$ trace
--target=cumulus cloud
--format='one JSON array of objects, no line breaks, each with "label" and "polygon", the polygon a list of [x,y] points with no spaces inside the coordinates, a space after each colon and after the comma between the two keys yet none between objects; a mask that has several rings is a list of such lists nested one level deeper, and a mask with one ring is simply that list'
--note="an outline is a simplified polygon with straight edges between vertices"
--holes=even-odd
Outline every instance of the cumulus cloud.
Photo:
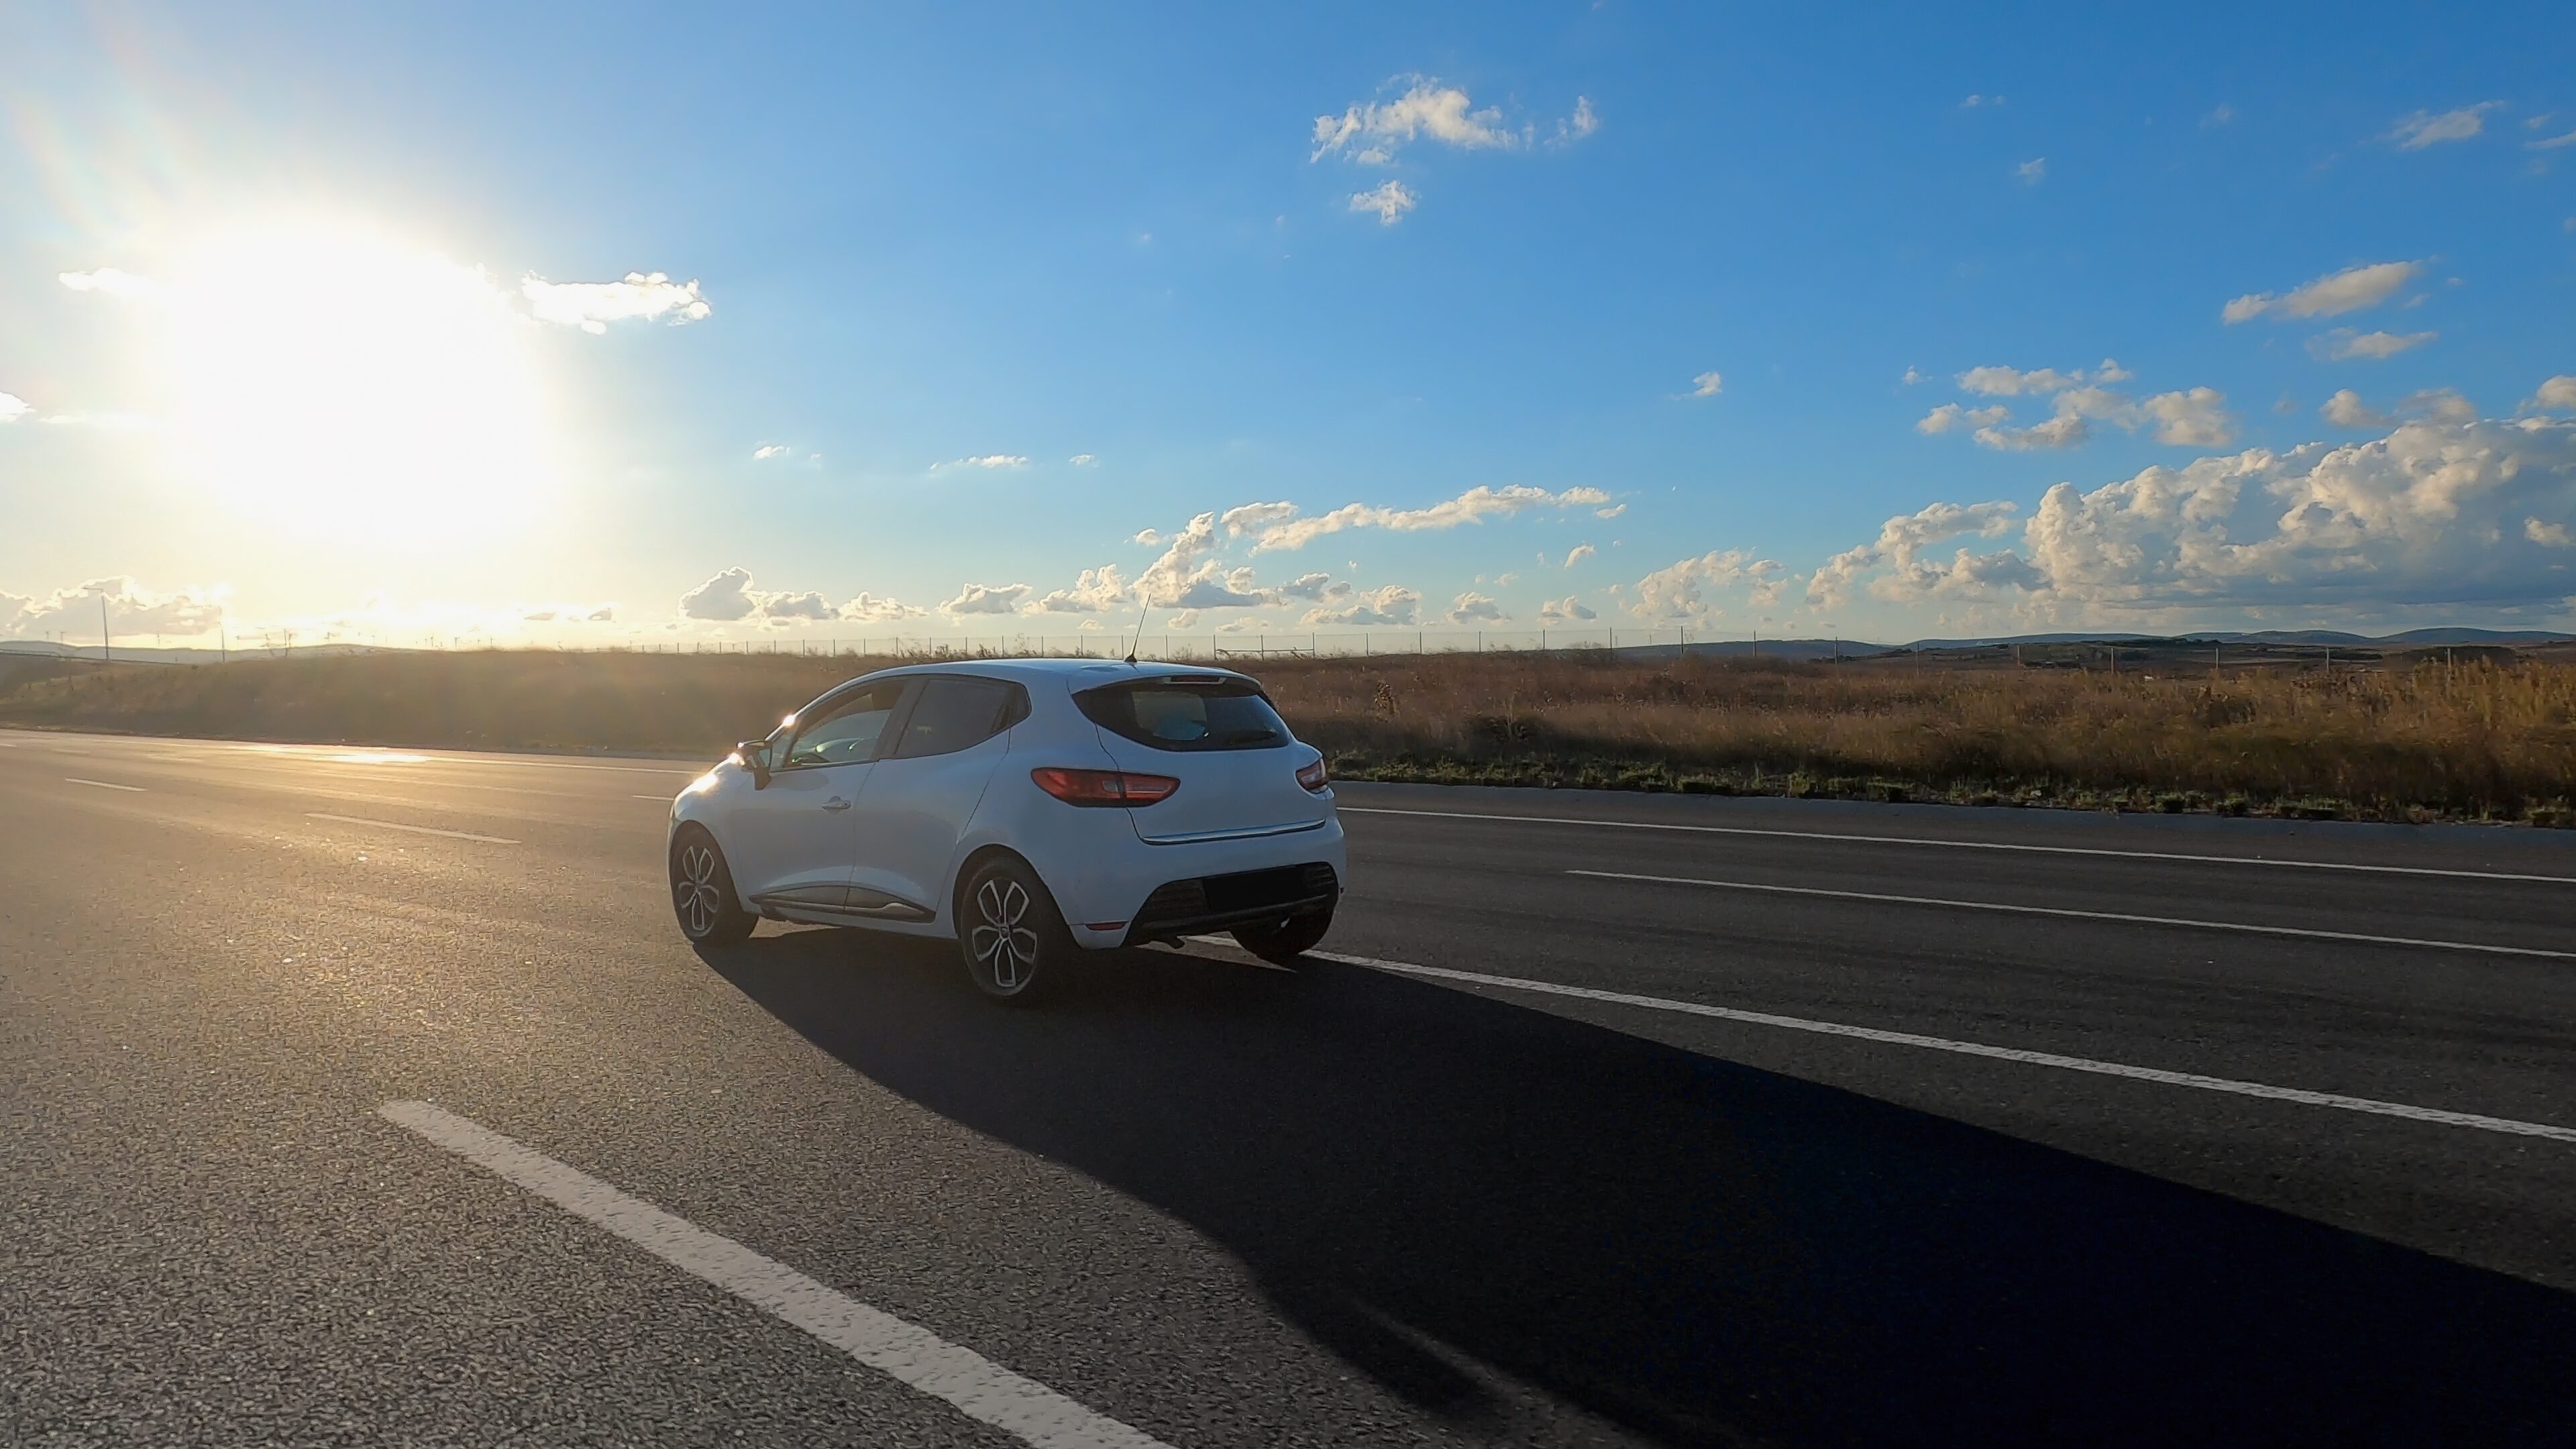
[{"label": "cumulus cloud", "polygon": [[2576,547],[2576,535],[2572,535],[2568,526],[2563,523],[2548,523],[2534,517],[2524,519],[2524,536],[2528,541],[2550,548],[2565,548]]},{"label": "cumulus cloud", "polygon": [[31,407],[20,398],[4,392],[0,392],[0,426],[14,422],[27,415],[32,411]]},{"label": "cumulus cloud", "polygon": [[673,283],[666,273],[629,273],[622,281],[598,283],[551,283],[532,274],[522,279],[521,292],[538,320],[573,326],[592,334],[604,334],[609,323],[633,319],[647,320],[664,319],[674,325],[702,320],[711,315],[711,306],[702,296],[699,282]]},{"label": "cumulus cloud", "polygon": [[2485,113],[2499,107],[2501,102],[2489,101],[2440,113],[2418,110],[2400,119],[2383,139],[2394,142],[2400,150],[2421,150],[2436,144],[2470,139],[2483,131]]},{"label": "cumulus cloud", "polygon": [[149,278],[109,267],[92,270],[58,273],[58,282],[76,292],[92,292],[126,298],[148,297],[158,292],[158,284]]},{"label": "cumulus cloud", "polygon": [[753,455],[755,460],[766,460],[788,455],[792,452],[792,448],[786,445],[769,444],[757,447]]},{"label": "cumulus cloud", "polygon": [[1016,612],[1021,602],[1035,591],[1024,582],[997,586],[978,583],[965,584],[958,596],[939,605],[940,612],[955,617],[992,614],[1006,614]]},{"label": "cumulus cloud", "polygon": [[1088,453],[1080,453],[1069,457],[1068,462],[1074,467],[1088,467],[1095,466],[1099,461],[1096,456]]},{"label": "cumulus cloud", "polygon": [[933,465],[932,473],[964,468],[992,470],[1023,468],[1030,462],[1026,456],[994,454],[965,457]]},{"label": "cumulus cloud", "polygon": [[1692,380],[1693,386],[1690,397],[1710,397],[1720,395],[1724,380],[1719,372],[1711,371],[1696,375]]},{"label": "cumulus cloud", "polygon": [[[1476,109],[1465,90],[1424,76],[1400,77],[1392,84],[1409,82],[1408,88],[1391,100],[1354,104],[1339,116],[1324,115],[1314,118],[1312,161],[1337,153],[1364,164],[1388,164],[1400,148],[1421,138],[1464,149],[1511,149],[1524,143],[1526,136],[1506,127],[1499,108]],[[1589,116],[1588,102],[1579,105],[1578,116]]]},{"label": "cumulus cloud", "polygon": [[1507,617],[1496,600],[1481,593],[1463,592],[1456,596],[1446,618],[1453,624],[1465,624],[1502,621]]},{"label": "cumulus cloud", "polygon": [[2150,396],[2141,406],[2154,423],[2154,438],[2161,443],[2190,446],[2224,446],[2234,439],[2234,417],[2226,410],[2224,394],[2204,386]]},{"label": "cumulus cloud", "polygon": [[223,619],[228,588],[187,588],[166,593],[148,589],[129,576],[94,579],[41,597],[0,592],[0,636],[29,637],[49,633],[64,633],[94,639],[102,624],[102,604],[108,631],[117,637],[144,634],[190,637],[215,631]]},{"label": "cumulus cloud", "polygon": [[1387,585],[1374,590],[1357,592],[1342,602],[1318,607],[1309,611],[1301,621],[1309,625],[1392,626],[1409,627],[1419,625],[1421,597],[1418,591],[1398,585]]},{"label": "cumulus cloud", "polygon": [[2342,389],[2330,396],[2320,408],[2321,416],[2336,426],[2355,429],[2393,426],[2393,419],[2367,406],[2358,394],[2350,389]]},{"label": "cumulus cloud", "polygon": [[[1978,366],[1958,375],[1956,381],[1963,392],[1987,396],[2014,396],[2048,394],[2083,385],[2124,381],[2134,375],[2111,358],[2105,358],[2099,367],[2088,372],[2082,368],[2062,372],[2048,367],[2023,371],[2007,366]],[[1915,380],[1910,368],[1908,380]]]},{"label": "cumulus cloud", "polygon": [[1130,541],[1135,544],[1149,547],[1162,545],[1163,536],[1156,528],[1148,527],[1136,533]]},{"label": "cumulus cloud", "polygon": [[1539,611],[1542,624],[1558,624],[1596,620],[1598,616],[1596,612],[1582,603],[1574,596],[1570,595],[1562,599],[1544,601]]},{"label": "cumulus cloud", "polygon": [[1031,599],[1022,605],[1022,612],[1043,613],[1097,614],[1117,609],[1133,596],[1115,564],[1081,571],[1074,586]]},{"label": "cumulus cloud", "polygon": [[1976,408],[1968,408],[1958,403],[1946,403],[1933,408],[1914,426],[1922,433],[1935,435],[1966,428],[1982,428],[2005,422],[2010,416],[2010,408],[2000,404]]},{"label": "cumulus cloud", "polygon": [[2538,387],[2531,406],[2546,410],[2576,410],[2576,375],[2557,375],[2546,380]]},{"label": "cumulus cloud", "polygon": [[1594,546],[1588,543],[1582,543],[1569,550],[1561,567],[1571,568],[1596,554]]},{"label": "cumulus cloud", "polygon": [[2350,328],[2337,328],[2309,340],[2308,348],[2312,355],[2329,361],[2380,360],[2437,340],[2438,333],[2431,331],[2408,334],[2395,334],[2384,330],[2362,333]]},{"label": "cumulus cloud", "polygon": [[1306,518],[1294,505],[1283,503],[1250,504],[1227,512],[1223,517],[1228,534],[1251,536],[1255,552],[1298,549],[1320,537],[1355,528],[1380,528],[1396,531],[1442,530],[1531,510],[1607,505],[1611,496],[1597,488],[1578,486],[1555,492],[1529,485],[1513,485],[1498,489],[1479,484],[1454,498],[1417,509],[1397,509],[1354,503]]},{"label": "cumulus cloud", "polygon": [[1628,611],[1643,620],[1687,621],[1705,618],[1713,612],[1703,593],[1707,589],[1748,585],[1753,603],[1767,604],[1776,599],[1786,568],[1775,560],[1756,558],[1746,550],[1734,549],[1684,559],[1639,579]]},{"label": "cumulus cloud", "polygon": [[2311,281],[2283,294],[2259,293],[2236,297],[2222,308],[2223,322],[2234,324],[2265,316],[2292,318],[2338,315],[2378,305],[2423,272],[2423,262],[2398,261],[2355,266]]},{"label": "cumulus cloud", "polygon": [[1556,131],[1549,144],[1558,148],[1569,146],[1595,133],[1600,124],[1596,111],[1587,96],[1578,96],[1574,110],[1569,117],[1559,122]]},{"label": "cumulus cloud", "polygon": [[1393,226],[1418,204],[1418,195],[1398,180],[1390,179],[1369,190],[1352,194],[1348,201],[1348,210],[1358,213],[1375,213],[1383,226]]},{"label": "cumulus cloud", "polygon": [[[1828,603],[1859,585],[1875,598],[1900,605],[1934,601],[2005,609],[2029,621],[2206,608],[2544,604],[2576,596],[2553,532],[2576,520],[2576,421],[2531,417],[2509,420],[2462,418],[2448,393],[2411,400],[2421,414],[2375,440],[2208,456],[2179,467],[2158,466],[2087,492],[2064,482],[2049,490],[2024,526],[2019,546],[1983,553],[1962,547],[1946,560],[1927,555],[1930,532],[1894,519],[1881,535],[1903,534],[1911,550],[1863,545],[1818,572],[1809,596]],[[1982,504],[1990,521],[2008,517],[2010,504]]]},{"label": "cumulus cloud", "polygon": [[1856,580],[1882,566],[1911,572],[1926,548],[1965,535],[1996,537],[2008,530],[2018,510],[2016,505],[2005,500],[1966,505],[1938,501],[1912,514],[1886,519],[1876,540],[1834,556],[1811,577],[1806,594],[1811,602],[1830,607],[1845,603]]},{"label": "cumulus cloud", "polygon": [[753,619],[766,625],[842,620],[872,622],[924,616],[925,610],[864,592],[846,603],[834,606],[819,593],[808,591],[766,591],[755,588],[752,575],[741,567],[724,569],[680,598],[679,613],[685,619],[707,622],[736,622]]}]

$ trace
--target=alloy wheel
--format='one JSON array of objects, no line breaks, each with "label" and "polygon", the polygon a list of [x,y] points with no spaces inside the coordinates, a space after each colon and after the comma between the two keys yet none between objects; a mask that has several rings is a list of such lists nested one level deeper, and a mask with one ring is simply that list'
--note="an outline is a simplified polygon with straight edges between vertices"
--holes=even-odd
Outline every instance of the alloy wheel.
[{"label": "alloy wheel", "polygon": [[718,865],[713,848],[701,841],[687,844],[680,853],[678,874],[674,882],[675,906],[687,934],[694,938],[705,936],[713,930],[721,915],[721,898],[717,881]]},{"label": "alloy wheel", "polygon": [[1028,921],[1032,900],[1027,890],[1015,879],[985,879],[975,893],[978,920],[970,932],[969,948],[994,990],[1008,995],[1027,985],[1039,955],[1039,937]]}]

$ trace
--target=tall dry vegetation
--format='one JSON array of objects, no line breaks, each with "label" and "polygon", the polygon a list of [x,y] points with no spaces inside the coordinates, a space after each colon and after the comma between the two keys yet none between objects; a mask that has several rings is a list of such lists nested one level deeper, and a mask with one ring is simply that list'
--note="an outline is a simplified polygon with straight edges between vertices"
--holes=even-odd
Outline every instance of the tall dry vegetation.
[{"label": "tall dry vegetation", "polygon": [[[1347,777],[2266,810],[2404,816],[2576,819],[2576,666],[2527,660],[2143,677],[2058,669],[1948,668],[1889,658],[1840,664],[1697,658],[1659,663],[1600,655],[1513,653],[1271,661],[1256,667],[1300,735],[1322,747]],[[837,681],[892,661],[779,655],[650,655],[487,651],[246,661],[215,668],[147,667],[25,683],[0,695],[0,723],[160,733],[443,747],[658,752],[710,759]]]},{"label": "tall dry vegetation", "polygon": [[2528,662],[2303,671],[2268,669],[2181,679],[2057,670],[1924,668],[1888,659],[1841,665],[1698,659],[1659,665],[1600,657],[1516,654],[1282,662],[1263,671],[1284,712],[1348,774],[1431,779],[1486,778],[1813,793],[2111,801],[2157,796],[2164,806],[2289,803],[2397,816],[2416,809],[2474,817],[2563,811],[2576,788],[2576,666]]}]

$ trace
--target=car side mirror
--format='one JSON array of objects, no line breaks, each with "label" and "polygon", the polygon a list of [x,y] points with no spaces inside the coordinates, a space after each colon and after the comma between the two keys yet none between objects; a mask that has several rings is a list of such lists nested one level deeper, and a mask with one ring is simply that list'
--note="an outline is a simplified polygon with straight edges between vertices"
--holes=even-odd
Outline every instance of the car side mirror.
[{"label": "car side mirror", "polygon": [[769,782],[773,766],[770,741],[763,739],[743,741],[735,747],[734,754],[751,773],[755,789],[765,788]]}]

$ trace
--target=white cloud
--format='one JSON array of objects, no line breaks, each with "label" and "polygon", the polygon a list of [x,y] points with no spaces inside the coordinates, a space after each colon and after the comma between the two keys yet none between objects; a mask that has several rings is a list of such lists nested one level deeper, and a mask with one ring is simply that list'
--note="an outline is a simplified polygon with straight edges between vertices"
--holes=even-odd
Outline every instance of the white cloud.
[{"label": "white cloud", "polygon": [[1833,557],[1811,577],[1806,594],[1810,601],[1828,607],[1838,606],[1847,599],[1856,580],[1881,566],[1912,571],[1925,548],[1966,534],[1995,538],[2008,530],[2018,509],[2012,502],[1998,501],[1967,505],[1936,502],[1911,515],[1900,515],[1886,520],[1877,539]]},{"label": "white cloud", "polygon": [[772,624],[842,620],[870,622],[923,616],[923,609],[863,592],[845,604],[834,606],[817,592],[764,591],[754,588],[752,575],[741,567],[724,569],[681,598],[678,611],[684,619],[711,622],[754,620]]},{"label": "white cloud", "polygon": [[1456,596],[1446,618],[1453,624],[1463,624],[1504,621],[1507,617],[1496,600],[1480,593],[1466,591]]},{"label": "white cloud", "polygon": [[2350,389],[2342,389],[2333,394],[2320,408],[2321,415],[2330,423],[2345,428],[2375,428],[2392,426],[2393,419],[2368,407],[2357,393]]},{"label": "white cloud", "polygon": [[1565,598],[1543,602],[1539,611],[1542,624],[1557,624],[1595,620],[1598,616],[1596,612],[1582,603],[1574,596],[1569,595]]},{"label": "white cloud", "polygon": [[1915,426],[1920,433],[1936,435],[1964,428],[1987,427],[2007,421],[2011,409],[2001,404],[1971,409],[1955,402],[1940,405],[1929,411]]},{"label": "white cloud", "polygon": [[2142,405],[2147,416],[2155,421],[2154,439],[2170,445],[2217,447],[2227,445],[2234,437],[2234,417],[2226,411],[2224,394],[2204,386],[2150,396]]},{"label": "white cloud", "polygon": [[2468,139],[2482,133],[2484,113],[2499,107],[2501,102],[2489,101],[2436,114],[2421,109],[2400,119],[2383,139],[2393,141],[2401,150],[2421,150],[2435,144]]},{"label": "white cloud", "polygon": [[20,398],[4,392],[0,392],[0,425],[4,425],[18,420],[32,411],[31,407]]},{"label": "white cloud", "polygon": [[2533,516],[2524,520],[2524,536],[2529,541],[2549,548],[2565,548],[2576,547],[2576,538],[2565,523],[2547,523]]},{"label": "white cloud", "polygon": [[2424,271],[2422,262],[2400,261],[2355,266],[2311,281],[2284,294],[2250,294],[2233,299],[2222,310],[2223,321],[2233,324],[2264,316],[2293,318],[2337,315],[2378,305]]},{"label": "white cloud", "polygon": [[1021,601],[1033,593],[1032,586],[1022,583],[996,586],[977,583],[965,584],[958,596],[939,605],[940,612],[953,617],[992,614],[1007,614],[1017,611]]},{"label": "white cloud", "polygon": [[1347,208],[1353,212],[1363,213],[1374,212],[1383,226],[1392,226],[1418,204],[1418,195],[1398,180],[1390,179],[1367,191],[1351,194]]},{"label": "white cloud", "polygon": [[2547,150],[2576,146],[2576,129],[2562,134],[2551,137],[2525,142],[2526,149]]},{"label": "white cloud", "polygon": [[1594,546],[1588,543],[1581,543],[1569,550],[1561,567],[1571,568],[1596,554]]},{"label": "white cloud", "polygon": [[2045,179],[2047,168],[2046,157],[2038,157],[2018,165],[2015,169],[2015,176],[2026,185],[2037,185]]},{"label": "white cloud", "polygon": [[615,604],[593,605],[569,605],[548,605],[525,609],[520,616],[521,623],[578,625],[615,623]]},{"label": "white cloud", "polygon": [[1935,601],[1971,609],[1998,608],[2027,623],[2214,608],[2546,605],[2576,594],[2551,532],[2576,522],[2576,420],[2466,420],[2444,393],[2411,400],[2425,414],[2372,441],[2205,457],[2178,468],[2158,466],[2086,493],[2066,483],[2050,489],[2024,527],[2019,546],[1982,554],[1963,547],[1947,560],[1862,546],[1819,571],[1809,596],[1825,603],[1861,583],[1873,597],[1899,605]]},{"label": "white cloud", "polygon": [[2205,130],[2223,126],[2232,122],[2236,114],[2232,106],[2225,103],[2221,103],[2205,114],[2200,123]]},{"label": "white cloud", "polygon": [[2054,369],[2044,368],[2025,371],[2006,366],[1979,366],[1959,374],[1956,380],[1962,391],[1987,396],[2014,396],[2055,392],[2084,383],[2089,379],[2081,369],[2062,373]]},{"label": "white cloud", "polygon": [[1719,372],[1711,371],[1696,375],[1692,380],[1693,388],[1689,395],[1693,397],[1710,397],[1720,395],[1724,380]]},{"label": "white cloud", "polygon": [[[1426,136],[1439,143],[1466,149],[1511,149],[1524,143],[1525,136],[1505,127],[1499,108],[1475,109],[1465,89],[1415,75],[1406,91],[1391,101],[1352,104],[1341,116],[1323,115],[1314,119],[1312,161],[1339,152],[1365,164],[1387,164],[1402,146]],[[1588,103],[1579,103],[1578,115],[1588,114]]]},{"label": "white cloud", "polygon": [[57,275],[62,285],[77,292],[93,292],[125,298],[139,298],[158,293],[158,284],[151,279],[110,267],[83,272],[64,272]]},{"label": "white cloud", "polygon": [[1594,517],[1605,520],[1614,519],[1622,515],[1627,509],[1627,504],[1619,503],[1594,509]]},{"label": "white cloud", "polygon": [[532,274],[522,279],[521,291],[538,320],[579,327],[592,335],[604,333],[611,322],[634,319],[650,320],[666,318],[674,325],[706,319],[712,310],[701,294],[699,282],[673,283],[665,273],[629,273],[622,281],[601,283],[550,283]]},{"label": "white cloud", "polygon": [[2439,334],[2431,331],[2408,334],[2396,334],[2381,330],[2362,334],[2351,328],[2338,328],[2310,339],[2307,350],[2321,359],[2334,361],[2357,360],[2380,360],[2436,340]]},{"label": "white cloud", "polygon": [[1559,123],[1555,134],[1549,145],[1560,148],[1571,145],[1595,133],[1600,124],[1597,114],[1587,96],[1578,96],[1575,108],[1571,115]]},{"label": "white cloud", "polygon": [[1099,461],[1096,456],[1088,453],[1080,453],[1070,457],[1068,461],[1072,466],[1081,467],[1091,467],[1096,465]]},{"label": "white cloud", "polygon": [[1134,597],[1115,564],[1081,571],[1073,588],[1055,591],[1021,605],[1021,612],[1093,614],[1112,612]]},{"label": "white cloud", "polygon": [[2546,380],[2538,388],[2531,405],[2541,409],[2558,410],[2576,410],[2576,375],[2557,375]]},{"label": "white cloud", "polygon": [[1354,503],[1311,517],[1300,517],[1296,506],[1284,503],[1246,505],[1227,512],[1224,520],[1228,534],[1253,537],[1255,552],[1298,549],[1320,537],[1355,528],[1382,528],[1394,531],[1442,530],[1535,509],[1559,509],[1607,504],[1610,496],[1599,489],[1579,486],[1555,492],[1528,485],[1513,485],[1498,489],[1481,484],[1452,499],[1417,509],[1397,509]]},{"label": "white cloud", "polygon": [[1344,603],[1312,609],[1301,620],[1308,625],[1415,626],[1420,622],[1421,595],[1415,590],[1398,585],[1387,585],[1374,590],[1360,592]]},{"label": "white cloud", "polygon": [[1909,365],[1900,379],[1900,386],[1911,386],[1929,380],[1929,375],[1920,372],[1916,367]]},{"label": "white cloud", "polygon": [[1973,109],[1992,106],[1996,107],[2003,106],[2006,102],[2004,97],[2000,95],[1991,96],[1971,93],[1960,104],[1961,109]]},{"label": "white cloud", "polygon": [[2403,417],[2425,417],[2445,423],[2464,423],[2477,418],[2478,411],[2475,405],[2451,387],[2416,391],[2399,400],[2396,411]]},{"label": "white cloud", "polygon": [[1139,531],[1130,541],[1135,544],[1148,547],[1159,546],[1163,541],[1163,537],[1156,528],[1148,527]]},{"label": "white cloud", "polygon": [[931,469],[933,473],[963,468],[972,468],[989,470],[1016,469],[1027,466],[1029,460],[1026,456],[995,454],[991,455],[970,456],[936,464]]},{"label": "white cloud", "polygon": [[755,460],[765,460],[787,455],[792,452],[791,446],[770,444],[757,447],[753,455]]},{"label": "white cloud", "polygon": [[0,635],[31,637],[51,632],[95,640],[100,632],[104,603],[106,627],[116,637],[151,634],[190,637],[213,632],[224,619],[227,587],[189,588],[165,594],[146,588],[130,577],[118,576],[92,580],[39,598],[0,591]]},{"label": "white cloud", "polygon": [[1628,610],[1640,619],[1681,621],[1705,618],[1716,612],[1706,603],[1703,589],[1749,586],[1753,603],[1766,604],[1775,599],[1786,569],[1775,560],[1754,558],[1748,551],[1736,549],[1687,558],[1645,576],[1636,585],[1637,599]]}]

